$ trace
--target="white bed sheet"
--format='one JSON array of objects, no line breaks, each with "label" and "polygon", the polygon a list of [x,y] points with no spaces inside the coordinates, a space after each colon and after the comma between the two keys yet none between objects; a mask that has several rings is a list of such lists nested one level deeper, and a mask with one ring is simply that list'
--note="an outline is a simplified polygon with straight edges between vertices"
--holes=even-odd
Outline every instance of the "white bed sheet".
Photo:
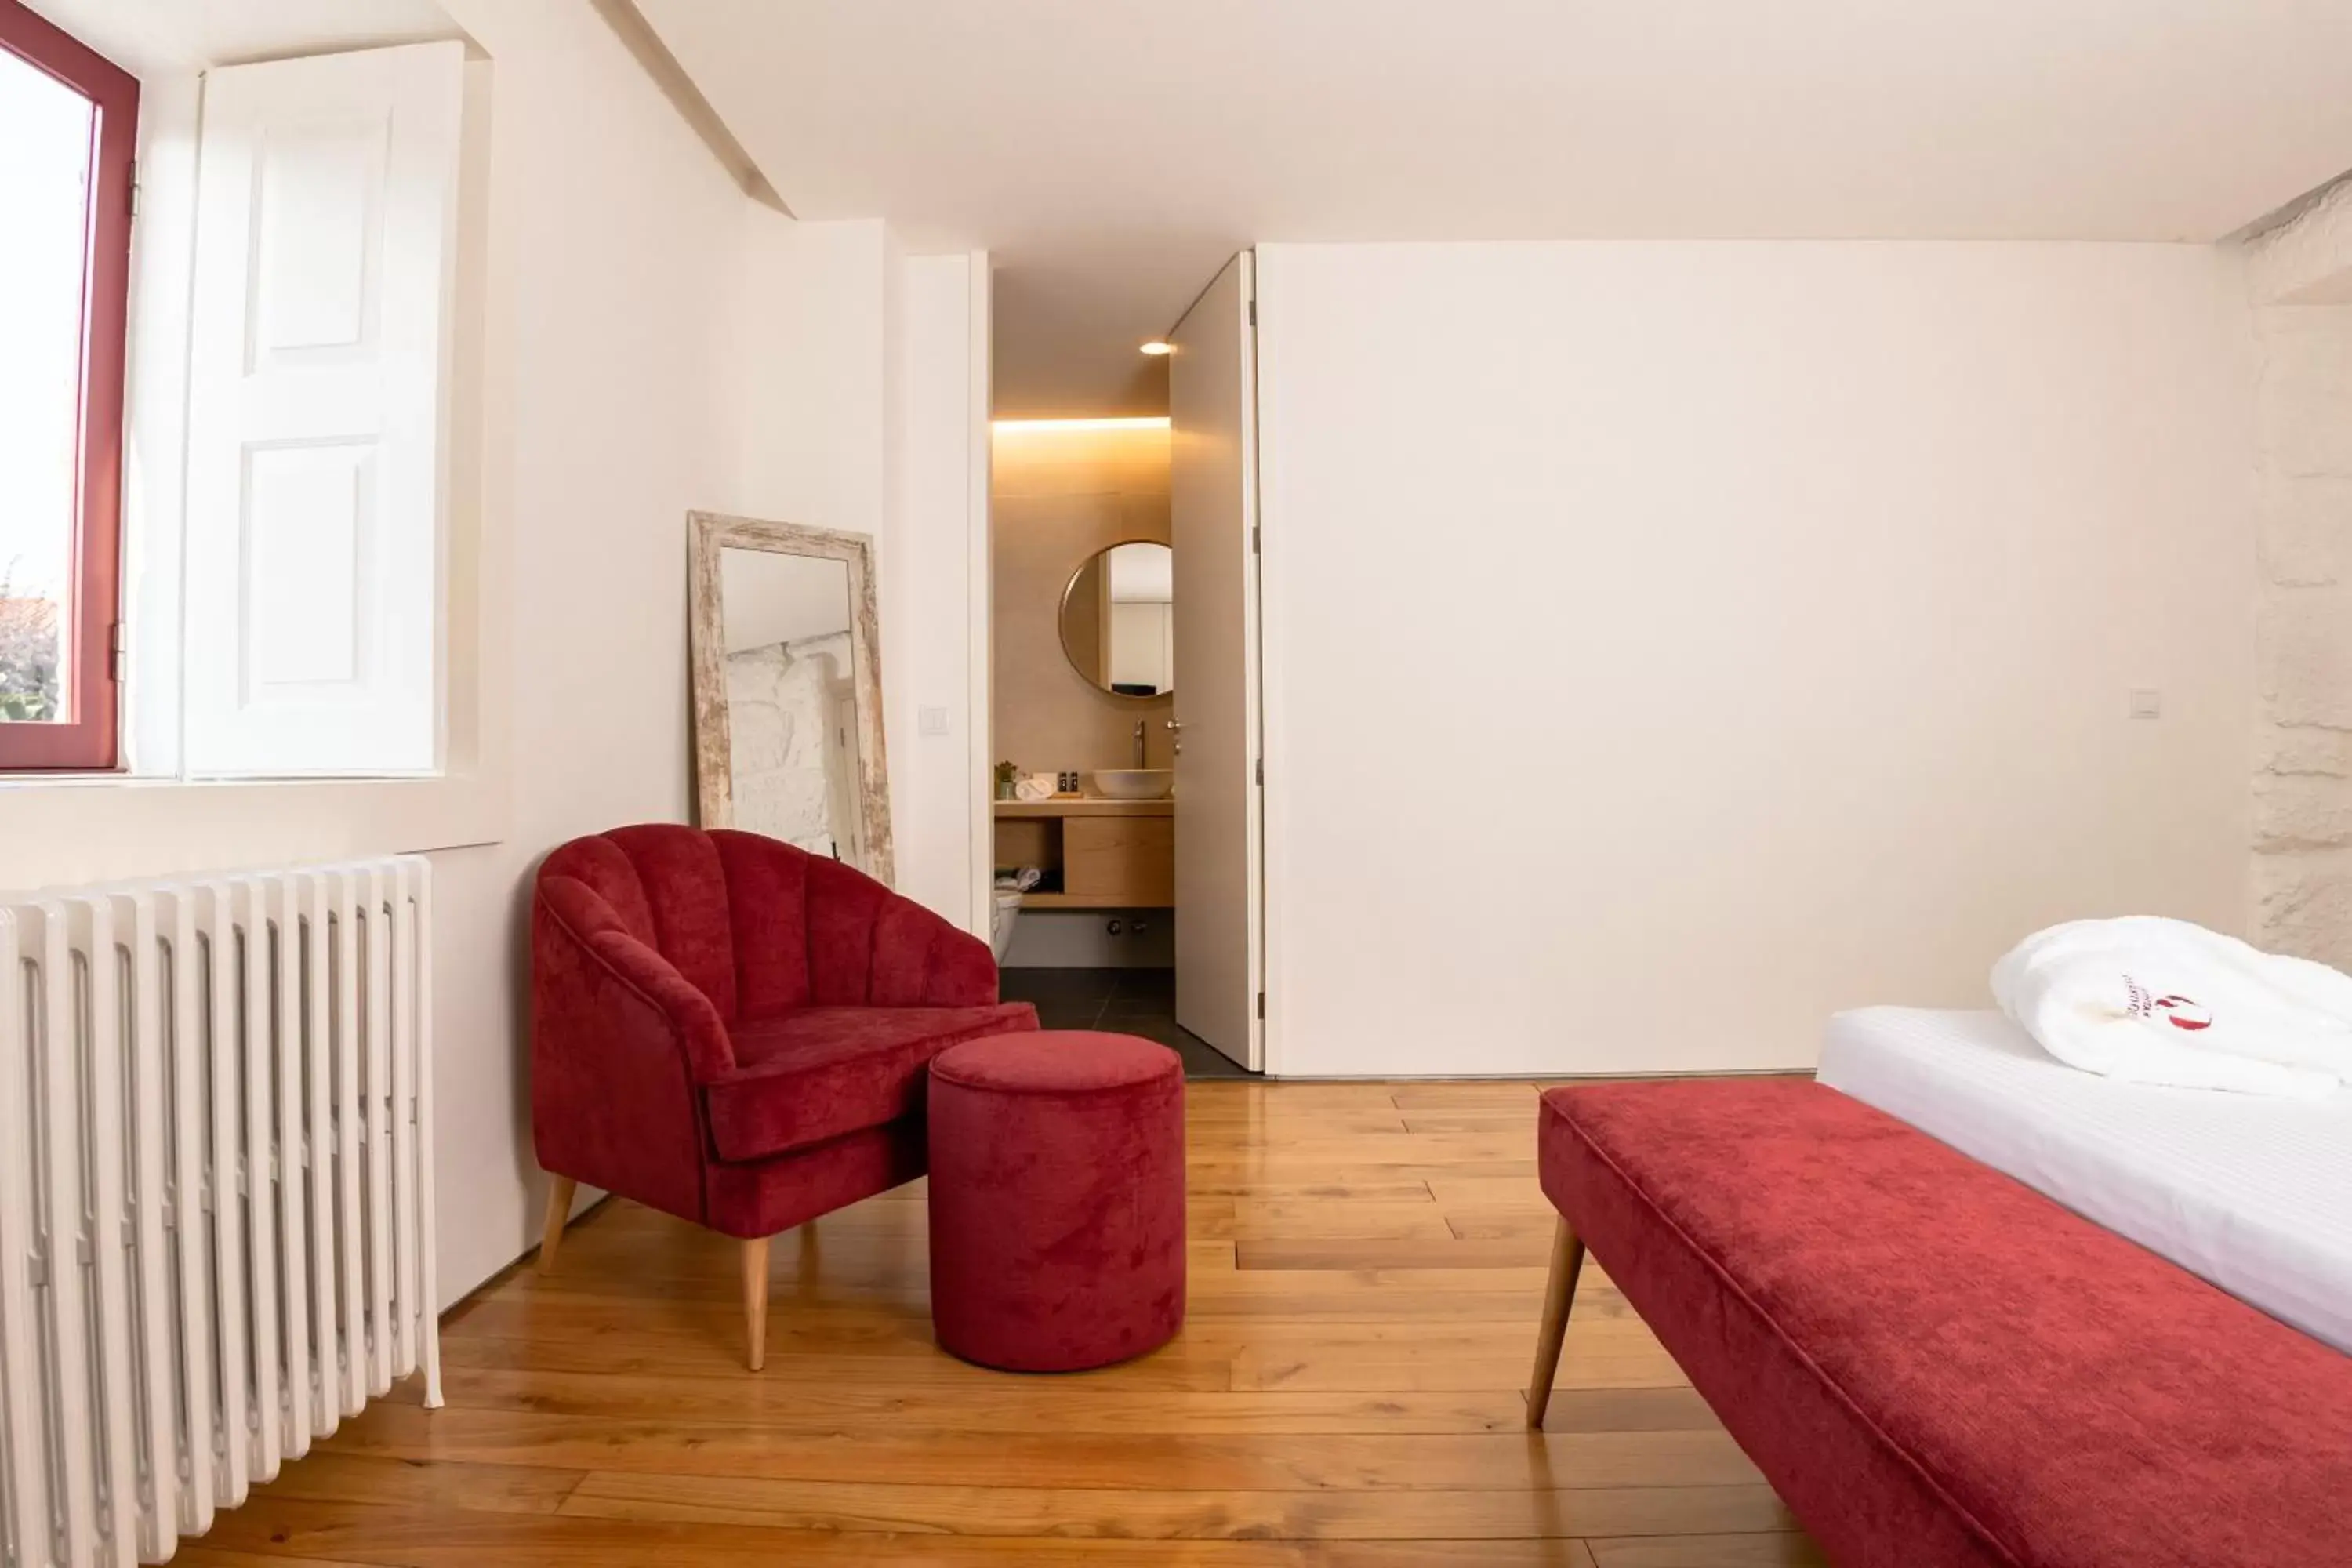
[{"label": "white bed sheet", "polygon": [[1833,1016],[1826,1032],[1819,1075],[1822,1082],[1883,1110],[2336,1348],[2352,1353],[2352,1089],[2314,1102],[2117,1082],[2068,1067],[2049,1056],[2001,1013],[1874,1007]]}]

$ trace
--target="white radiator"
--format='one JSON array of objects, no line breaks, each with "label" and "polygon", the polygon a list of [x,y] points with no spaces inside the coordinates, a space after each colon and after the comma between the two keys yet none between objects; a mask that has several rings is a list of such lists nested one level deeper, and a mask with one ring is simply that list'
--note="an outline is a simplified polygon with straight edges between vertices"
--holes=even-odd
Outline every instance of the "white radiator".
[{"label": "white radiator", "polygon": [[362,1405],[421,1367],[428,1405],[440,1404],[433,1215],[428,865],[406,857],[324,867],[186,878],[0,899],[0,1506],[8,1568],[65,1568],[159,1562]]}]

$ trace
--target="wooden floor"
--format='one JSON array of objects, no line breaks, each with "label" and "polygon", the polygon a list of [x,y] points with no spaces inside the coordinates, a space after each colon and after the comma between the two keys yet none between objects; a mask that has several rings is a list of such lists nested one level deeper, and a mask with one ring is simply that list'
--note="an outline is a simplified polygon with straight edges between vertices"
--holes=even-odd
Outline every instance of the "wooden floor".
[{"label": "wooden floor", "polygon": [[182,1552],[190,1564],[646,1565],[694,1568],[749,1563],[1383,1568],[1457,1562],[1505,1568],[1759,1568],[1819,1562],[1782,1507],[1597,1268],[1584,1273],[1546,1435],[1524,1432],[1524,1400],[1552,1217],[1533,1177],[1534,1087],[1499,1084],[1192,1084],[1190,1317],[1179,1340],[1141,1362],[1093,1373],[1033,1378],[973,1369],[935,1349],[927,1313],[924,1205],[919,1184],[777,1239],[766,1371],[742,1370],[734,1245],[634,1205],[611,1202],[569,1234],[553,1278],[514,1271],[453,1315],[445,1332],[446,1409],[425,1413],[413,1386],[371,1410]]}]

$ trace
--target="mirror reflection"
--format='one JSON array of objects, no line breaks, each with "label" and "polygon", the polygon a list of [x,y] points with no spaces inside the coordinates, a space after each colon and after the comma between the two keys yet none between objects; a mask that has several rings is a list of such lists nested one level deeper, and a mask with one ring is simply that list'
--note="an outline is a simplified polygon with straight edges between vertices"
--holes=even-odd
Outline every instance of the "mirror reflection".
[{"label": "mirror reflection", "polygon": [[1172,550],[1163,542],[1135,541],[1114,545],[1094,554],[1075,572],[1066,588],[1058,619],[1064,652],[1078,673],[1108,693],[1139,698],[1165,696],[1173,690]]},{"label": "mirror reflection", "polygon": [[734,826],[863,868],[856,715],[851,629],[852,607],[848,563],[841,560],[728,547],[719,552],[720,600],[730,742],[729,761]]}]

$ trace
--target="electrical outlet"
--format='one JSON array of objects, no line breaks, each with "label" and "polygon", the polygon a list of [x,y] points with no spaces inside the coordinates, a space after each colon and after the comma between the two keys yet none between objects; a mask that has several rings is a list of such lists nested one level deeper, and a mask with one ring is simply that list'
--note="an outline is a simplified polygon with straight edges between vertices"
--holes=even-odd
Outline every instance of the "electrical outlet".
[{"label": "electrical outlet", "polygon": [[2137,720],[2153,720],[2160,718],[2162,713],[2162,694],[2157,689],[2132,689],[2129,693],[2129,717]]},{"label": "electrical outlet", "polygon": [[919,733],[924,736],[947,736],[950,732],[950,711],[944,706],[926,706],[919,709]]}]

